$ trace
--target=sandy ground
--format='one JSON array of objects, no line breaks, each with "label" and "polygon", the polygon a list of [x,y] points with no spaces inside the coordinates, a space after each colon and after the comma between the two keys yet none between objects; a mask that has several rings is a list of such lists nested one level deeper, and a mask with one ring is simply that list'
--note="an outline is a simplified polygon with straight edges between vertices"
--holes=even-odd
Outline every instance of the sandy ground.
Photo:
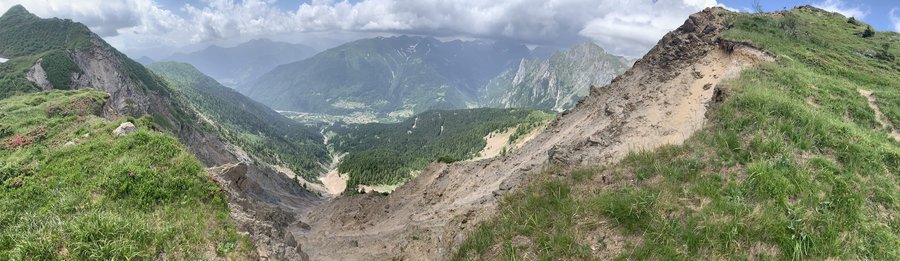
[{"label": "sandy ground", "polygon": [[900,141],[900,133],[897,129],[893,129],[888,119],[885,117],[876,103],[876,99],[871,91],[860,89],[857,91],[866,98],[867,98],[869,107],[875,111],[876,115],[876,120],[881,124],[883,128],[890,130],[890,136],[896,140]]},{"label": "sandy ground", "polygon": [[363,191],[366,193],[376,192],[381,193],[390,193],[397,189],[398,188],[404,184],[402,183],[397,183],[399,184],[389,185],[360,185],[358,186],[358,190]]},{"label": "sandy ground", "polygon": [[349,175],[340,173],[337,169],[337,164],[344,155],[333,157],[333,162],[331,163],[330,170],[325,176],[318,178],[324,185],[325,190],[327,195],[331,197],[335,197],[341,194],[346,188]]},{"label": "sandy ground", "polygon": [[302,186],[313,192],[317,192],[322,195],[331,196],[328,189],[322,184],[314,183],[308,181],[303,177],[298,175],[289,168],[285,166],[281,165],[274,165],[273,168],[277,171],[281,173],[291,179],[296,178]]},{"label": "sandy ground", "polygon": [[486,145],[480,153],[479,151],[479,156],[472,160],[478,160],[490,158],[500,155],[502,149],[508,145],[509,137],[519,128],[510,128],[505,131],[496,132],[496,131],[484,137]]}]

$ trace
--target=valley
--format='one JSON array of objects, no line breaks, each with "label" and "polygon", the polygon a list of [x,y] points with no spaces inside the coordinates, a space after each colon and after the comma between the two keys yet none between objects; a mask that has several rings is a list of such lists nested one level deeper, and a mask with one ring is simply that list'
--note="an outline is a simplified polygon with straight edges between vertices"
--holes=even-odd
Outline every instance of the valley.
[{"label": "valley", "polygon": [[[149,9],[160,23],[110,29],[106,19],[41,18],[22,6],[42,8],[29,2],[13,6],[0,17],[0,58],[0,85],[0,260],[682,260],[687,259],[900,260],[900,85],[900,32],[877,31],[862,19],[812,5],[750,12],[712,5],[653,1],[640,10],[641,23],[624,26],[636,17],[622,14],[564,13],[548,17],[534,10],[561,11],[557,5],[483,9],[436,4],[446,9],[442,14],[422,12],[427,5],[410,4],[400,16],[379,16],[369,10],[392,11],[363,2],[314,1],[282,14],[274,2],[184,3],[180,12]],[[173,36],[184,48],[134,60],[118,49],[154,42],[153,48],[169,48]],[[508,19],[503,12],[526,15],[530,20],[479,26],[492,21],[455,17],[457,11],[471,9],[486,19]],[[192,20],[167,19],[198,15],[221,7],[241,11],[238,17],[213,16]],[[689,16],[656,17],[691,9]],[[440,27],[451,17],[464,26]],[[640,58],[617,55],[641,50]],[[586,27],[566,28],[580,18]],[[322,19],[328,13],[347,17]]]}]

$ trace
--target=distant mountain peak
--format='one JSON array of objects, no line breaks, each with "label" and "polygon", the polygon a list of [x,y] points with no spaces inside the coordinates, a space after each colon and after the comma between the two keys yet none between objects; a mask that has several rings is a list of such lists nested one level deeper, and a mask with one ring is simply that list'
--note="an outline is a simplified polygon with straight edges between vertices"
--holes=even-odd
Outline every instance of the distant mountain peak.
[{"label": "distant mountain peak", "polygon": [[577,50],[594,51],[598,51],[602,53],[606,53],[605,49],[604,49],[598,45],[591,41],[586,41],[586,42],[579,44],[572,48],[572,50]]},{"label": "distant mountain peak", "polygon": [[6,18],[20,16],[18,17],[38,18],[37,16],[27,10],[24,6],[20,5],[15,5],[8,9],[1,18]]}]

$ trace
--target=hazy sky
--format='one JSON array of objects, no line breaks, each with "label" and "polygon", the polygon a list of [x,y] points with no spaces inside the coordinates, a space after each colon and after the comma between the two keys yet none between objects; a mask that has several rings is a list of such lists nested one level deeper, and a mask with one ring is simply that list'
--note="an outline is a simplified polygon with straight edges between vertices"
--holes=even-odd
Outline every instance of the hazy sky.
[{"label": "hazy sky", "polygon": [[[213,44],[232,45],[255,38],[269,38],[282,41],[306,43],[319,48],[327,48],[350,40],[381,35],[410,34],[434,36],[444,39],[497,39],[514,40],[528,44],[567,47],[590,39],[612,53],[634,57],[640,56],[655,44],[662,35],[682,24],[688,15],[710,6],[723,5],[736,10],[749,11],[751,0],[595,0],[366,0],[346,1],[324,0],[6,0],[0,0],[0,9],[5,10],[15,4],[21,4],[38,16],[69,18],[84,23],[116,47],[132,56],[149,55],[160,58],[176,51],[189,51]],[[900,30],[900,2],[891,0],[875,1],[848,1],[832,0],[810,1],[764,1],[763,5],[768,12],[800,4],[810,4],[858,18],[872,24],[880,30]]]}]

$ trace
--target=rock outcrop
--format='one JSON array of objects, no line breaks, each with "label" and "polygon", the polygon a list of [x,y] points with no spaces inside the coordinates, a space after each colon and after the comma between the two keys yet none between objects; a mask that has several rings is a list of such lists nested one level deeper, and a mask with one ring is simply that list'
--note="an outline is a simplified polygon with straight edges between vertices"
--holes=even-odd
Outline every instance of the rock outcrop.
[{"label": "rock outcrop", "polygon": [[609,54],[600,47],[589,42],[577,46],[569,50],[558,52],[546,59],[523,59],[517,68],[505,72],[490,82],[484,90],[485,105],[492,107],[519,108],[524,107],[551,110],[559,112],[570,109],[581,99],[589,94],[590,85],[606,85],[613,79],[630,68],[632,62],[627,59]]},{"label": "rock outcrop", "polygon": [[48,81],[46,73],[42,66],[42,61],[43,60],[39,59],[26,74],[26,79],[32,82],[44,91],[53,89],[53,85]]},{"label": "rock outcrop", "polygon": [[707,108],[713,103],[721,81],[735,76],[744,68],[775,59],[770,55],[746,44],[730,42],[719,37],[728,11],[721,8],[711,8],[693,15],[678,29],[668,34],[630,70],[602,88],[592,88],[590,95],[572,110],[565,113],[540,135],[507,157],[471,162],[461,162],[448,165],[437,163],[430,165],[418,176],[388,196],[368,195],[340,198],[307,210],[291,231],[303,252],[313,260],[441,260],[450,257],[465,237],[479,222],[490,218],[503,195],[520,187],[529,173],[538,172],[550,164],[562,164],[566,166],[610,164],[621,159],[630,151],[680,143],[705,124]]},{"label": "rock outcrop", "polygon": [[129,122],[125,122],[121,124],[117,128],[113,130],[112,134],[119,137],[124,136],[136,130],[136,126],[133,123]]}]

